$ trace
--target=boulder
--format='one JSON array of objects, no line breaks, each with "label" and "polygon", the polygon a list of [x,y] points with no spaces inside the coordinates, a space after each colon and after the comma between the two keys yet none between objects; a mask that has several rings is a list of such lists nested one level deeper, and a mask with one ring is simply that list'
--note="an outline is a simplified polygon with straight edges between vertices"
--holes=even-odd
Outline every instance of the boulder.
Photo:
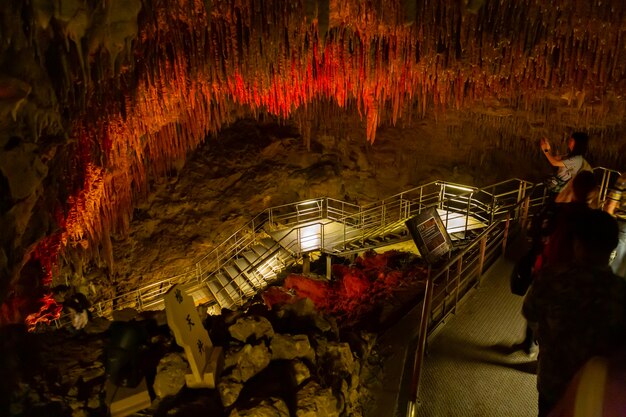
[{"label": "boulder", "polygon": [[157,372],[153,386],[154,391],[157,396],[161,398],[172,395],[176,395],[185,385],[185,375],[191,372],[187,362],[183,359],[181,355],[177,353],[170,353],[163,357],[160,361],[157,367]]},{"label": "boulder", "polygon": [[227,377],[220,380],[217,386],[223,406],[228,407],[235,403],[240,393],[244,386],[244,384],[235,380],[231,377]]},{"label": "boulder", "polygon": [[299,358],[304,358],[312,362],[315,362],[315,352],[311,346],[307,335],[293,335],[275,334],[271,341],[270,348],[272,352],[272,360],[284,359],[289,360]]},{"label": "boulder", "polygon": [[262,337],[272,338],[274,334],[274,331],[272,325],[265,317],[259,316],[249,316],[240,318],[232,325],[228,329],[233,338],[245,343],[251,336],[256,340]]},{"label": "boulder", "polygon": [[296,417],[315,417],[319,416],[332,417],[338,417],[340,414],[340,404],[333,394],[331,388],[323,388],[315,382],[311,381],[298,391],[297,396],[297,402]]},{"label": "boulder", "polygon": [[270,361],[270,354],[268,349],[264,344],[254,345],[246,344],[244,347],[236,351],[226,351],[224,369],[232,368],[229,375],[234,380],[238,382],[245,382],[269,365]]}]

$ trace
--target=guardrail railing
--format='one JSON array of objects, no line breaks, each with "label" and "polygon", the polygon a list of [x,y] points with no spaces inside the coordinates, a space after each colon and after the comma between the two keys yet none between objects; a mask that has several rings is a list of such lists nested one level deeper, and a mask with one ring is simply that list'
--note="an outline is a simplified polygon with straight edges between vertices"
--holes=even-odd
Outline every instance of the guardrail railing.
[{"label": "guardrail railing", "polygon": [[[275,230],[290,228],[299,230],[296,242],[300,244],[281,242],[297,256],[308,251],[324,249],[324,230],[323,224],[318,239],[313,238],[303,246],[300,236],[300,224],[307,223],[312,224],[326,219],[344,224],[342,235],[334,238],[344,241],[363,241],[373,234],[386,232],[412,216],[430,208],[438,208],[450,213],[457,213],[472,216],[488,226],[501,219],[513,206],[519,215],[520,203],[531,191],[535,191],[529,200],[527,211],[531,213],[543,205],[547,197],[544,187],[524,180],[515,178],[480,188],[442,181],[434,181],[397,194],[380,201],[362,206],[326,197],[297,202],[269,208],[260,213],[204,256],[177,275],[157,281],[94,304],[93,311],[96,315],[108,315],[111,311],[129,307],[141,310],[145,304],[151,303],[174,285],[184,283],[206,283],[215,273],[250,247],[257,239],[259,234]],[[608,186],[619,176],[619,172],[598,167],[595,171],[601,183],[600,198],[604,199]],[[447,227],[448,219],[445,215],[442,220]]]},{"label": "guardrail railing", "polygon": [[[415,354],[406,417],[414,417],[417,413],[417,405],[426,341],[435,329],[444,323],[445,319],[457,309],[459,302],[470,290],[479,286],[485,265],[493,263],[506,247],[511,222],[520,222],[522,227],[527,223],[528,217],[536,213],[546,202],[549,193],[542,184],[534,184],[520,180],[520,187],[516,192],[505,185],[507,181],[490,186],[477,192],[484,192],[492,198],[491,218],[502,220],[492,222],[476,239],[453,256],[440,268],[434,273],[429,267],[422,308],[417,347]],[[599,167],[593,170],[599,185],[598,207],[601,207],[609,188],[621,174],[617,171]],[[434,288],[440,288],[438,293],[434,294]]]},{"label": "guardrail railing", "polygon": [[[495,221],[480,234],[476,239],[454,255],[441,267],[434,271],[429,267],[422,307],[422,315],[419,328],[417,348],[415,354],[406,415],[412,417],[416,415],[417,403],[427,337],[442,324],[449,315],[455,312],[460,302],[470,290],[479,286],[484,269],[493,262],[505,250],[511,218],[507,217],[500,221]],[[435,287],[440,290],[435,294]]]}]

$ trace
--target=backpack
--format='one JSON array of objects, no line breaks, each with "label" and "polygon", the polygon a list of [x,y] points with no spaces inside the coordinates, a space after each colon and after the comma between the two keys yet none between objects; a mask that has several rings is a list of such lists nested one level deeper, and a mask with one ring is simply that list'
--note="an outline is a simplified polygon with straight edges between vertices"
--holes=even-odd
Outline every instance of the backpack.
[{"label": "backpack", "polygon": [[510,278],[510,290],[515,295],[524,296],[526,293],[532,282],[533,267],[536,259],[537,254],[534,250],[530,250],[518,260],[513,269]]}]

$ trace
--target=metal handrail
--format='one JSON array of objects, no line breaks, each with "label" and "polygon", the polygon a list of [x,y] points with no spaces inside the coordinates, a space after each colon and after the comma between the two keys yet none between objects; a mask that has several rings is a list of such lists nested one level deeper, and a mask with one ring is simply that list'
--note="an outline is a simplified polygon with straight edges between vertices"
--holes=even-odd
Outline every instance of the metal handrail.
[{"label": "metal handrail", "polygon": [[[412,216],[416,210],[408,210],[403,217],[400,212],[403,203],[417,204],[417,212],[439,205],[453,210],[449,203],[446,207],[444,201],[454,198],[463,198],[463,194],[452,194],[445,190],[449,188],[474,192],[480,189],[443,181],[434,181],[400,193],[379,202],[363,206],[359,206],[339,200],[326,198],[311,199],[269,208],[262,212],[199,260],[186,273],[158,281],[101,302],[93,307],[99,313],[107,309],[108,304],[117,308],[132,307],[139,307],[150,298],[164,293],[172,286],[179,283],[206,282],[208,277],[242,253],[255,241],[257,228],[264,224],[263,219],[273,226],[278,223],[298,225],[298,223],[319,220],[328,213],[329,201],[342,207],[330,210],[337,215],[334,220],[346,224],[352,221],[350,226],[360,228],[362,232],[356,239],[364,240],[378,228]],[[387,220],[382,212],[391,213],[396,209],[401,215]],[[488,187],[492,188],[502,184],[509,184],[520,181],[513,179]],[[419,201],[413,201],[406,197],[419,192]],[[157,293],[145,294],[145,290],[159,287]],[[430,187],[439,188],[439,191],[433,190],[426,194],[423,192]],[[472,211],[469,206],[466,215]],[[449,223],[444,218],[444,224]],[[346,212],[348,207],[351,212]]]},{"label": "metal handrail", "polygon": [[[547,197],[547,191],[543,184],[537,184],[527,183],[527,186],[517,198],[517,202],[504,208],[508,214],[505,223],[505,227],[495,235],[494,232],[501,222],[495,222],[490,225],[471,243],[453,257],[433,276],[430,266],[428,272],[419,330],[417,349],[415,354],[414,363],[406,415],[412,417],[416,415],[420,381],[426,340],[439,325],[446,319],[448,315],[455,311],[458,305],[461,288],[467,293],[470,289],[479,286],[486,259],[494,260],[497,250],[505,251],[511,220],[520,222],[525,225],[526,220],[524,216],[529,215],[528,209],[532,207],[542,207]],[[600,172],[602,177],[599,188],[598,206],[605,199],[610,184],[621,174],[617,171],[598,167],[593,170],[596,174]],[[454,269],[455,274],[452,290],[438,281],[449,280],[450,274]],[[435,283],[444,288],[439,295],[439,300],[433,301],[433,294]],[[454,301],[451,308],[446,311],[445,298],[454,292]],[[542,191],[541,196],[533,197],[535,189]],[[436,312],[440,312],[437,318],[433,318]]]},{"label": "metal handrail", "polygon": [[[426,341],[429,335],[457,308],[459,300],[471,289],[479,286],[486,259],[494,259],[496,250],[501,246],[501,250],[504,251],[510,223],[510,217],[493,223],[488,227],[474,240],[451,258],[434,274],[429,266],[422,308],[422,315],[420,321],[417,347],[415,355],[406,415],[412,417],[416,415],[417,405]],[[452,290],[440,281],[450,281],[451,272],[454,276]],[[454,301],[447,311],[445,301],[453,293]],[[435,286],[445,289],[439,295],[437,300],[433,294]],[[494,231],[504,223],[505,227],[494,235]],[[434,313],[440,311],[439,317],[433,319]],[[524,199],[517,204],[522,205]]]},{"label": "metal handrail", "polygon": [[[97,315],[107,314],[107,310],[128,307],[142,308],[143,301],[148,301],[144,295],[145,290],[151,296],[162,292],[164,288],[179,283],[201,283],[256,241],[258,231],[263,228],[275,229],[277,222],[287,222],[292,229],[305,221],[309,222],[326,218],[344,224],[343,241],[347,239],[346,231],[350,228],[361,231],[361,235],[355,238],[365,240],[368,233],[374,233],[430,208],[444,208],[448,211],[471,214],[488,225],[503,216],[511,206],[517,204],[531,186],[535,190],[538,185],[516,178],[508,180],[480,188],[442,181],[434,181],[402,192],[380,201],[360,206],[347,202],[326,197],[301,201],[269,208],[263,211],[186,269],[183,273],[157,281],[97,303],[93,307]],[[606,196],[606,187],[619,172],[597,167],[595,171],[602,171],[603,178],[601,196]],[[531,199],[529,205],[531,209],[541,206],[547,197],[545,189],[542,196]],[[449,189],[468,190],[462,193],[451,193]]]}]

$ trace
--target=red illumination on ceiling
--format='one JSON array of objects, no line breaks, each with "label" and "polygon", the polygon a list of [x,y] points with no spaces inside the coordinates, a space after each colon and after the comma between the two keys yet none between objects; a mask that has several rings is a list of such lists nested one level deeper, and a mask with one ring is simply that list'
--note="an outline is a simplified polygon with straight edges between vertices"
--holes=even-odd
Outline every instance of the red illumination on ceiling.
[{"label": "red illumination on ceiling", "polygon": [[[75,154],[66,179],[71,195],[63,205],[64,213],[58,234],[43,240],[35,250],[49,276],[59,252],[74,247],[93,254],[112,232],[124,233],[129,227],[133,199],[144,190],[149,173],[162,174],[175,159],[183,158],[204,140],[241,115],[267,113],[286,119],[314,110],[315,103],[324,100],[336,103],[339,108],[357,110],[366,127],[366,139],[373,143],[379,125],[452,108],[460,109],[484,100],[498,100],[531,110],[541,109],[546,94],[580,93],[578,97],[604,96],[608,90],[617,93],[625,87],[626,62],[622,45],[624,5],[603,6],[596,2],[572,1],[562,7],[546,8],[544,1],[493,1],[476,10],[466,10],[459,1],[418,1],[415,19],[405,19],[402,13],[404,2],[362,1],[358,0],[330,1],[327,20],[331,29],[320,38],[317,31],[318,20],[304,12],[309,1],[213,1],[210,16],[201,0],[161,0],[145,3],[139,21],[139,31],[126,61],[117,62],[118,73],[103,63],[109,55],[88,57],[91,72],[74,69],[74,78],[83,79],[85,106],[76,104],[73,135],[77,140]],[[581,112],[581,120],[598,118],[616,109],[600,106],[593,112]],[[102,258],[112,263],[112,255],[106,252]],[[294,117],[302,124],[308,117]]]}]

